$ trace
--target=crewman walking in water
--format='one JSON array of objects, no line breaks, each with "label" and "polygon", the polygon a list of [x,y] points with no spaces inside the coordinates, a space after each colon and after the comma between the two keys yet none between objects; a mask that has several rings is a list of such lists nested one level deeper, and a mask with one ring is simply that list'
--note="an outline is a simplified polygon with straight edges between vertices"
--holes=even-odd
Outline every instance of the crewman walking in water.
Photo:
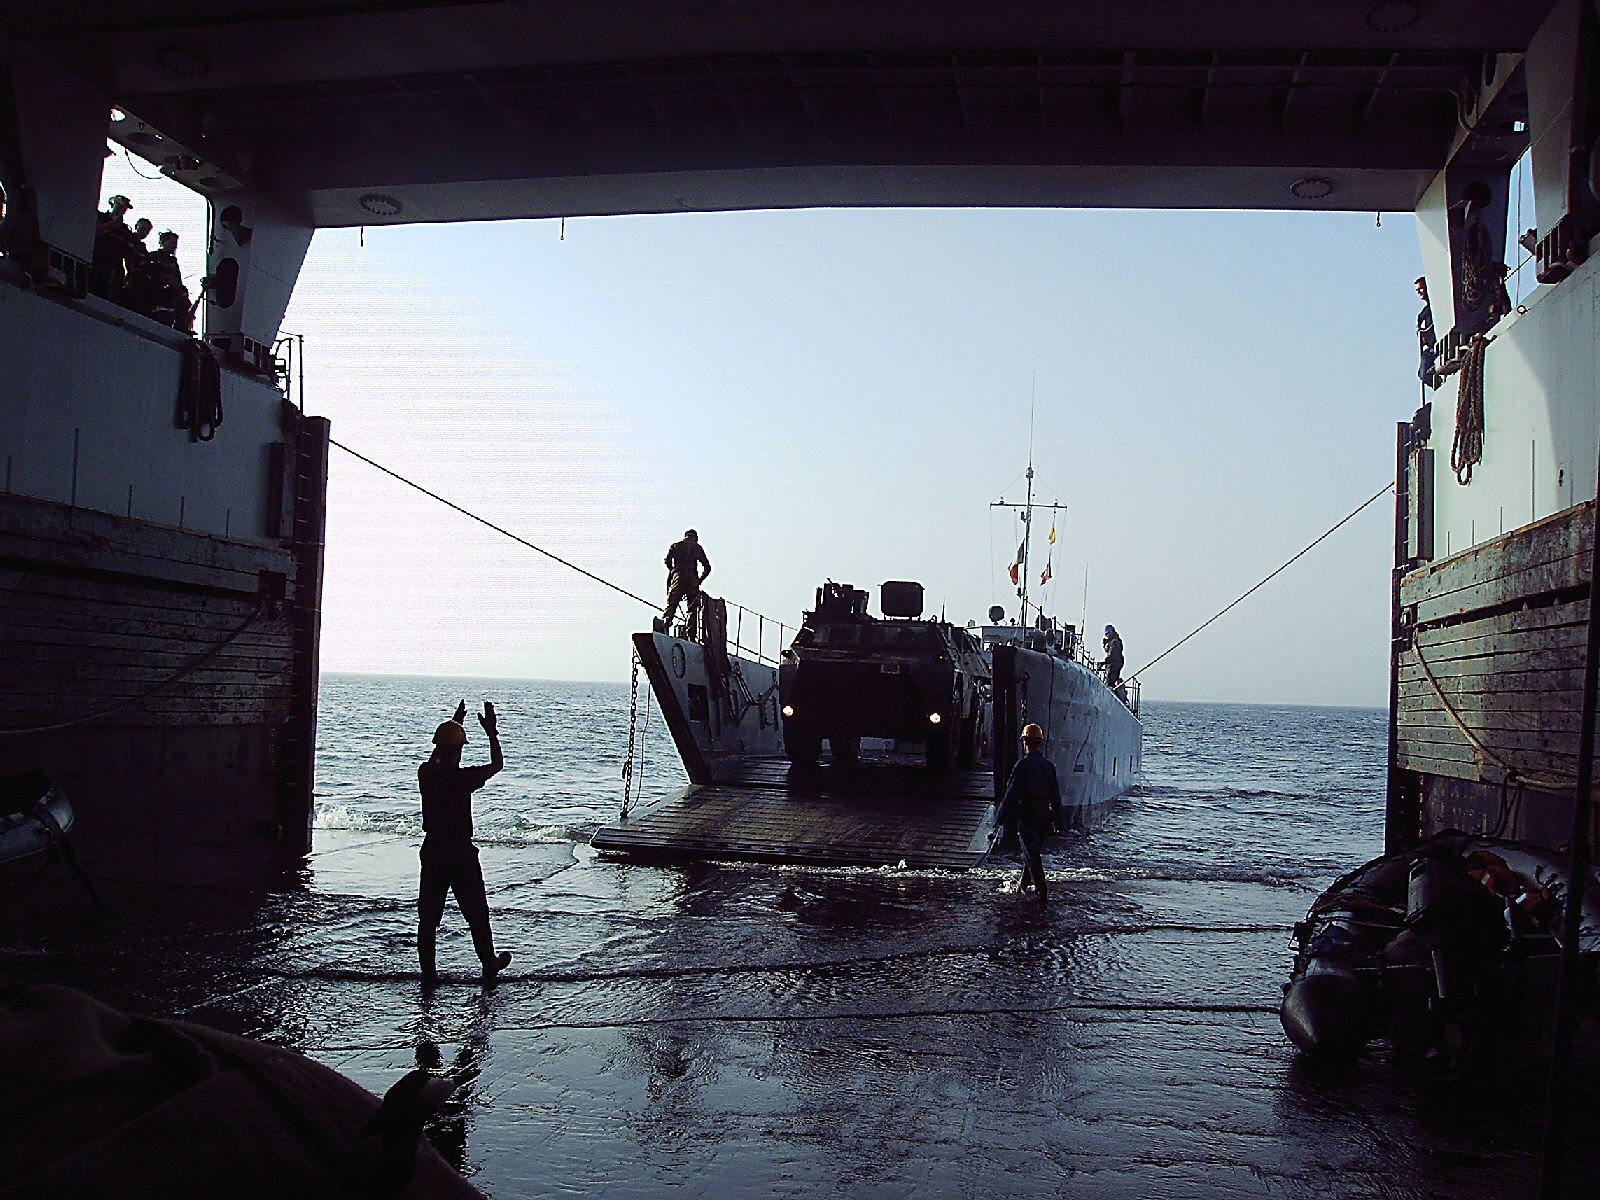
[{"label": "crewman walking in water", "polygon": [[1012,827],[1017,832],[1024,856],[1023,872],[1018,887],[1019,894],[1032,885],[1036,888],[1040,910],[1047,906],[1047,884],[1041,854],[1043,839],[1051,833],[1061,833],[1064,823],[1058,777],[1054,766],[1043,754],[1044,732],[1038,724],[1030,723],[1022,731],[1021,742],[1024,753],[1012,769],[996,817],[996,828]]},{"label": "crewman walking in water", "polygon": [[689,614],[692,619],[696,611],[701,585],[711,572],[711,563],[699,543],[697,531],[693,528],[686,530],[684,537],[670,547],[663,561],[668,569],[668,587],[666,607],[656,626],[658,632],[666,632],[670,629],[680,602],[687,601]]},{"label": "crewman walking in water", "polygon": [[475,949],[482,965],[482,983],[490,985],[511,960],[511,953],[494,949],[485,888],[473,835],[471,795],[505,766],[493,704],[486,700],[478,720],[487,737],[492,761],[483,766],[461,767],[460,758],[468,737],[463,724],[467,708],[462,700],[452,719],[439,725],[433,735],[434,753],[418,770],[425,837],[420,851],[421,873],[418,902],[418,952],[424,988],[438,985],[435,955],[436,934],[448,892],[454,892],[458,906],[469,924]]},{"label": "crewman walking in water", "polygon": [[1106,687],[1113,688],[1122,682],[1122,635],[1118,633],[1115,625],[1107,625],[1104,645],[1106,649]]}]

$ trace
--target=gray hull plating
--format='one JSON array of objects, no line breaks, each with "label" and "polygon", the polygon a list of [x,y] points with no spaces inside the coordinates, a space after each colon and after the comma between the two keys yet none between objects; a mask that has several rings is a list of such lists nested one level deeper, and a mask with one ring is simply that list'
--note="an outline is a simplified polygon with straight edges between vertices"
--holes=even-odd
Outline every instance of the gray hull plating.
[{"label": "gray hull plating", "polygon": [[1056,766],[1069,828],[1089,828],[1101,819],[1109,803],[1138,784],[1142,767],[1142,726],[1139,719],[1096,674],[1077,662],[1011,645],[994,647],[994,750],[997,779],[1004,781],[1016,759],[1020,732],[1029,723],[1041,724],[1047,735],[1046,754]]}]

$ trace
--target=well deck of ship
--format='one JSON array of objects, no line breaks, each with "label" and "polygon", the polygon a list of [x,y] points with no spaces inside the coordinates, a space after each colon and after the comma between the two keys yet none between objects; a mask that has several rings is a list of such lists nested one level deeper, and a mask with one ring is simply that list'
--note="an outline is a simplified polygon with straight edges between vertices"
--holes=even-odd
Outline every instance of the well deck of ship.
[{"label": "well deck of ship", "polygon": [[918,869],[965,869],[976,865],[988,854],[995,786],[990,766],[936,773],[906,761],[878,760],[847,766],[826,762],[810,770],[795,769],[784,759],[761,758],[743,761],[717,783],[692,785],[669,799],[598,830],[590,843],[599,850],[648,858],[786,862],[836,866],[905,866]]}]

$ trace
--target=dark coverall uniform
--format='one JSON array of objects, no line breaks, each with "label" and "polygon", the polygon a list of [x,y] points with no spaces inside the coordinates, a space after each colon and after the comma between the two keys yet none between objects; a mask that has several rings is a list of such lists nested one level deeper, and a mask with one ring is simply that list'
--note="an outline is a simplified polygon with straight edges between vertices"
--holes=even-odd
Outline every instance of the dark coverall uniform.
[{"label": "dark coverall uniform", "polygon": [[997,814],[996,825],[1014,827],[1021,843],[1025,860],[1019,891],[1026,887],[1031,877],[1036,885],[1040,909],[1047,905],[1047,885],[1041,857],[1042,843],[1045,837],[1063,828],[1063,814],[1058,778],[1054,765],[1045,757],[1041,748],[1033,748],[1017,761],[1011,773]]},{"label": "dark coverall uniform", "polygon": [[453,891],[462,914],[469,924],[475,949],[481,962],[487,965],[495,961],[487,898],[477,850],[472,841],[471,795],[501,768],[498,763],[466,768],[430,760],[418,767],[425,838],[420,852],[421,874],[418,903],[419,922],[418,947],[422,974],[426,980],[435,977],[435,934],[443,913],[447,893]]},{"label": "dark coverall uniform", "polygon": [[1417,378],[1421,380],[1425,386],[1435,388],[1439,386],[1439,378],[1433,371],[1434,360],[1439,357],[1439,338],[1433,331],[1433,306],[1425,300],[1422,303],[1422,311],[1417,314],[1417,354],[1420,361],[1417,367]]},{"label": "dark coverall uniform", "polygon": [[1121,675],[1124,664],[1123,642],[1119,634],[1113,633],[1105,641],[1106,658],[1105,663],[1105,678],[1108,686],[1115,688],[1121,681]]},{"label": "dark coverall uniform", "polygon": [[667,602],[663,620],[670,625],[681,602],[687,600],[692,618],[702,579],[699,568],[703,564],[706,576],[711,572],[711,565],[703,549],[697,541],[685,538],[671,545],[663,562],[669,569]]}]

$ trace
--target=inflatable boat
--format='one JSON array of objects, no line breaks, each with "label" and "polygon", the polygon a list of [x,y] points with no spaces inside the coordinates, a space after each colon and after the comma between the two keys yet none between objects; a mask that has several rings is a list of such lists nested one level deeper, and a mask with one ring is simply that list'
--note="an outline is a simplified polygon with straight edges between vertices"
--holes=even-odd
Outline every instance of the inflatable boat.
[{"label": "inflatable boat", "polygon": [[[1570,871],[1566,856],[1527,844],[1448,830],[1405,852],[1379,858],[1343,876],[1321,895],[1295,929],[1297,952],[1279,1013],[1286,1033],[1302,1052],[1324,1059],[1353,1057],[1375,1038],[1386,1037],[1401,1047],[1419,1049],[1433,1072],[1449,1078],[1502,1034],[1525,1034],[1553,1008]],[[1597,952],[1600,948],[1600,882],[1591,871],[1583,891],[1579,944],[1585,1011],[1594,1012]]]},{"label": "inflatable boat", "polygon": [[30,772],[26,774],[0,777],[0,867],[29,861],[61,847],[74,822],[73,810],[65,795],[41,772]]}]

